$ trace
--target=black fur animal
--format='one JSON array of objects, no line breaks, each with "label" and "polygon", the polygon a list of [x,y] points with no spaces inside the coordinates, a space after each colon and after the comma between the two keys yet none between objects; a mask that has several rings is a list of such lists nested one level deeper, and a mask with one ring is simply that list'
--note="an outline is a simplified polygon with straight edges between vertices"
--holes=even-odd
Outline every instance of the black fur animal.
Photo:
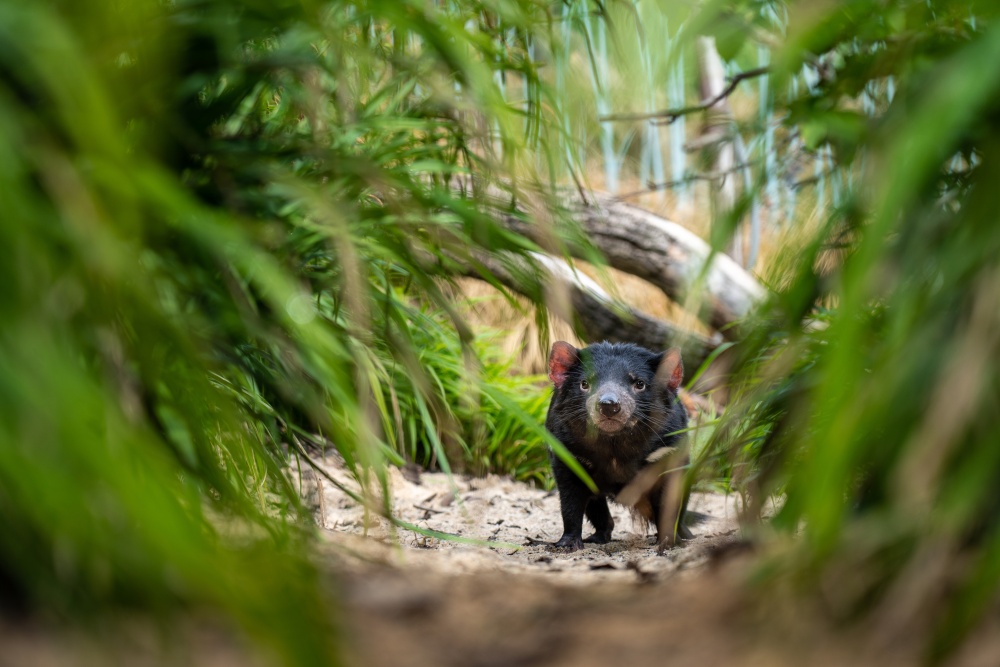
[{"label": "black fur animal", "polygon": [[[605,543],[611,540],[614,524],[606,500],[610,498],[632,506],[639,515],[657,526],[660,549],[673,544],[677,535],[689,537],[680,524],[687,501],[682,486],[683,472],[661,473],[687,461],[682,449],[683,435],[675,433],[687,426],[687,413],[676,395],[684,374],[678,349],[657,353],[633,344],[596,343],[580,350],[561,340],[553,345],[549,359],[549,377],[555,386],[545,426],[584,467],[600,491],[595,495],[555,454],[550,456],[559,494],[564,531],[555,546],[573,551],[582,548],[584,542]],[[584,515],[596,530],[586,541],[581,537]]]}]

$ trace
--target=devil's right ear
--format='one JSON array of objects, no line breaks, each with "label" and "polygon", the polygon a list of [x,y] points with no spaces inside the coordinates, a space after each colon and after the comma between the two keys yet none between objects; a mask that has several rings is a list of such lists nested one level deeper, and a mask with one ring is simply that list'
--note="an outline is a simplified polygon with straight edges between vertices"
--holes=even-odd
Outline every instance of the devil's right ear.
[{"label": "devil's right ear", "polygon": [[570,371],[575,365],[579,363],[579,351],[570,344],[564,341],[558,341],[553,344],[549,357],[549,378],[557,388],[561,388],[567,378]]}]

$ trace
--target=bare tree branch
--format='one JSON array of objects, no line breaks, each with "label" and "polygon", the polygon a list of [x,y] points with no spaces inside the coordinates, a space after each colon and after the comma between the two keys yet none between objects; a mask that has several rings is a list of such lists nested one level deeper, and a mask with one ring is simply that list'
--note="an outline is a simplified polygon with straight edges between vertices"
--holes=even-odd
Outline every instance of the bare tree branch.
[{"label": "bare tree branch", "polygon": [[769,67],[760,67],[740,72],[734,76],[727,87],[714,97],[696,105],[645,113],[626,113],[610,114],[600,117],[600,121],[632,121],[656,119],[664,124],[672,123],[681,117],[709,109],[730,95],[742,81],[771,73]]},{"label": "bare tree branch", "polygon": [[662,182],[648,182],[646,188],[629,192],[616,194],[615,197],[622,200],[677,187],[699,181],[713,181],[735,173],[739,173],[745,169],[759,163],[759,160],[749,160],[723,172],[700,172],[690,173],[680,179]]}]

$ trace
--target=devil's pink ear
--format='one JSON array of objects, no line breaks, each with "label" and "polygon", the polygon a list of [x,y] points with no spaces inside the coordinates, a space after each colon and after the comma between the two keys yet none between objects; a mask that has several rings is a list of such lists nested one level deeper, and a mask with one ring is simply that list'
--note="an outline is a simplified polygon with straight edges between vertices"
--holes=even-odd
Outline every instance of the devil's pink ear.
[{"label": "devil's pink ear", "polygon": [[658,367],[656,374],[656,379],[657,383],[667,386],[670,391],[676,392],[681,384],[683,379],[683,367],[680,350],[676,348],[672,348],[664,353]]},{"label": "devil's pink ear", "polygon": [[558,341],[553,344],[549,357],[549,378],[557,388],[561,388],[567,377],[570,371],[579,361],[579,353],[577,349],[570,344],[564,341]]}]

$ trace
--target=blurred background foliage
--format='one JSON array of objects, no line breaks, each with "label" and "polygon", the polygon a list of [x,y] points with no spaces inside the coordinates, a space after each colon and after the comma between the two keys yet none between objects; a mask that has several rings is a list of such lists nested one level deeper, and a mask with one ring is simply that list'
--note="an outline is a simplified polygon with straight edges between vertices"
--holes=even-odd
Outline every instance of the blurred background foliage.
[{"label": "blurred background foliage", "polygon": [[[772,496],[783,500],[771,526],[801,536],[780,563],[806,590],[818,590],[839,618],[873,617],[888,630],[928,623],[930,658],[945,656],[995,600],[1000,578],[997,316],[999,228],[995,223],[1000,107],[1000,34],[994,2],[901,0],[830,3],[721,0],[699,3],[564,0],[255,2],[208,0],[124,3],[0,3],[0,461],[0,598],[8,605],[78,618],[108,606],[162,610],[193,603],[219,610],[288,663],[309,664],[336,659],[325,585],[308,558],[313,529],[287,475],[288,448],[336,449],[366,484],[383,480],[386,465],[408,461],[445,470],[498,471],[546,483],[545,393],[537,377],[518,374],[494,337],[466,323],[448,282],[469,274],[500,287],[482,260],[500,261],[534,303],[522,311],[547,335],[543,284],[521,259],[540,248],[495,221],[517,201],[520,215],[557,224],[557,237],[582,240],[552,202],[557,186],[643,187],[642,203],[674,212],[721,247],[750,228],[747,259],[774,294],[735,351],[729,404],[699,440],[700,476],[746,495],[752,515]],[[696,133],[693,114],[655,115],[698,102],[693,43],[711,35],[730,77],[762,67],[732,93],[725,134],[740,150],[741,199],[730,214],[713,218],[684,144]],[[647,114],[647,118],[609,120],[614,113]]]}]

